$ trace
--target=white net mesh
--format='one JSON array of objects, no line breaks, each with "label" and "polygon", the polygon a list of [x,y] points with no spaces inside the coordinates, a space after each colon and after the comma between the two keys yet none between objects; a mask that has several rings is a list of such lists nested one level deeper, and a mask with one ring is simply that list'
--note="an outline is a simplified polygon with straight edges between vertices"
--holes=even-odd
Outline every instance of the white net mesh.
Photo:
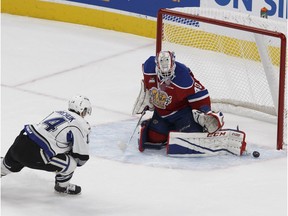
[{"label": "white net mesh", "polygon": [[[186,64],[208,89],[215,109],[219,108],[223,111],[232,112],[236,109],[239,115],[239,108],[244,115],[265,120],[277,122],[278,108],[280,52],[280,39],[275,37],[257,34],[251,32],[224,27],[214,24],[210,24],[196,21],[192,19],[184,18],[174,15],[163,14],[162,36],[161,41],[162,50],[168,50],[175,51],[176,59]],[[239,24],[269,30],[286,33],[287,28],[285,23],[270,20],[234,12],[212,9],[190,8],[176,8],[171,10],[200,16]],[[287,146],[287,89],[285,93],[284,130],[284,142]]]}]

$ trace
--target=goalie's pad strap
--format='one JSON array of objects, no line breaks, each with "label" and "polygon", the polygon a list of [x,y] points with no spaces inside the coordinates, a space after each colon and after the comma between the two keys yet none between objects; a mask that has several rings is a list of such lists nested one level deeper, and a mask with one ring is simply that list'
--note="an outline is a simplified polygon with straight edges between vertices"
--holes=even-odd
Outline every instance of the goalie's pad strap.
[{"label": "goalie's pad strap", "polygon": [[156,143],[147,142],[143,143],[144,150],[145,149],[153,149],[160,150],[165,147],[166,147],[167,143]]},{"label": "goalie's pad strap", "polygon": [[167,153],[169,156],[186,157],[201,157],[219,155],[224,155],[229,154],[236,155],[240,156],[245,151],[246,145],[245,139],[246,135],[243,131],[234,130],[230,129],[223,129],[213,134],[205,133],[190,133],[174,132],[170,132],[169,137],[167,148]]}]

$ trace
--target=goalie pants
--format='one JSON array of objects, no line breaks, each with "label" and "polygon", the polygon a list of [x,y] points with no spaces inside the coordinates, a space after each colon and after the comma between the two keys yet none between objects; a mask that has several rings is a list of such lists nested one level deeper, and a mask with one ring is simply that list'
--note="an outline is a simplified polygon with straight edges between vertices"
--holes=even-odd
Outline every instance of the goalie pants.
[{"label": "goalie pants", "polygon": [[178,111],[172,115],[164,118],[158,115],[158,114],[155,110],[152,117],[146,125],[147,129],[143,135],[144,136],[145,136],[143,140],[156,143],[161,142],[166,142],[170,131],[185,132],[203,132],[203,127],[194,121],[194,120],[191,107],[187,107],[183,109]]},{"label": "goalie pants", "polygon": [[[14,172],[20,172],[24,167],[28,167],[34,169],[52,172],[57,172],[55,179],[58,182],[68,182],[72,178],[73,172],[77,166],[74,167],[70,160],[71,156],[64,154],[59,154],[53,157],[49,163],[45,163],[42,158],[41,153],[42,149],[24,133],[24,129],[16,138],[14,142],[4,157],[2,166],[4,165],[9,171]],[[59,165],[55,162],[55,161],[59,161]],[[71,164],[72,166],[71,168],[67,167]]]}]

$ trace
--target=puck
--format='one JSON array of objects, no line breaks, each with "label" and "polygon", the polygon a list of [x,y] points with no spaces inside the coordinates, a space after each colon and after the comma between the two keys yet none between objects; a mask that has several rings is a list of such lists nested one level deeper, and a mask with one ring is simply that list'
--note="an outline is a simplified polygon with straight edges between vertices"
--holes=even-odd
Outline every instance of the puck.
[{"label": "puck", "polygon": [[254,158],[258,158],[260,155],[261,154],[257,151],[253,151],[252,155],[253,155]]}]

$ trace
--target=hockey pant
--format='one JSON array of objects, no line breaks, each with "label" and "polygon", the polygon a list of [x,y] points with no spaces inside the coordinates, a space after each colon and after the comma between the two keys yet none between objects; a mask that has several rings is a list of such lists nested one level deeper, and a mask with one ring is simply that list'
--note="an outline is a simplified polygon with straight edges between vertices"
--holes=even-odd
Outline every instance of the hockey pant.
[{"label": "hockey pant", "polygon": [[34,169],[52,172],[56,172],[55,178],[56,182],[63,183],[68,182],[72,177],[73,173],[77,166],[76,162],[73,157],[67,154],[60,154],[56,155],[48,160],[43,156],[45,155],[42,149],[24,133],[24,129],[16,138],[13,144],[9,149],[2,161],[1,166],[1,175],[5,175],[14,172],[20,172],[24,167],[28,167]]}]

